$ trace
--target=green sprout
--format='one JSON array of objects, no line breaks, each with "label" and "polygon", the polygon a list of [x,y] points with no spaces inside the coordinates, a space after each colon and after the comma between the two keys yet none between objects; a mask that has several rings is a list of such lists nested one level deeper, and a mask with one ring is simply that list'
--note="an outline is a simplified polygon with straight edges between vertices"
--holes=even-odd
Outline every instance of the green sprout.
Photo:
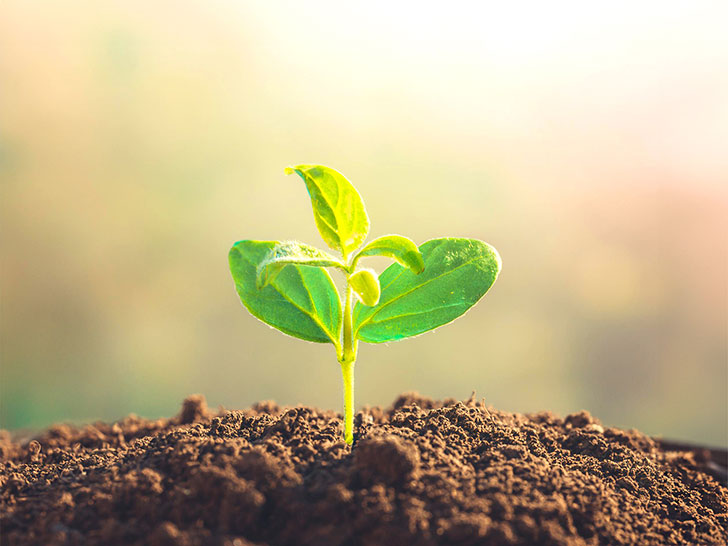
[{"label": "green sprout", "polygon": [[[461,316],[481,298],[495,282],[501,267],[500,257],[493,247],[477,239],[457,238],[432,239],[417,247],[413,241],[400,235],[384,235],[362,246],[369,232],[370,222],[360,194],[341,173],[320,165],[299,165],[285,170],[287,174],[296,173],[303,179],[311,199],[316,226],[327,245],[339,253],[335,256],[301,242],[288,242],[245,240],[235,243],[229,253],[229,264],[238,295],[244,305],[253,316],[288,335],[308,341],[333,344],[342,370],[344,391],[344,439],[350,445],[353,441],[354,369],[359,341],[370,343],[384,343],[418,335],[446,324]],[[396,261],[378,276],[372,269],[359,267],[360,259],[371,256],[384,256]],[[327,268],[338,268],[347,280],[343,303]]]}]

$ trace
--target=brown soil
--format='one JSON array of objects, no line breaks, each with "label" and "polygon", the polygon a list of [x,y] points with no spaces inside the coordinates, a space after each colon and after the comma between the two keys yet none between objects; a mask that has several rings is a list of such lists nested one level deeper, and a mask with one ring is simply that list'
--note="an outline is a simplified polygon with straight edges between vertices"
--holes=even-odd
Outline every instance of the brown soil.
[{"label": "brown soil", "polygon": [[117,423],[82,427],[55,426],[29,442],[13,441],[7,433],[0,435],[0,520],[2,545],[31,544],[273,545],[314,545],[557,544],[563,545],[630,544],[723,544],[728,534],[728,488],[710,473],[711,453],[667,451],[642,433],[603,427],[585,411],[562,419],[550,413],[523,415],[496,411],[475,400],[437,402],[414,395],[403,395],[389,410],[371,408],[357,414],[355,446],[349,447],[340,440],[342,424],[336,413],[308,408],[281,408],[273,403],[261,403],[248,410],[210,414],[201,396],[187,399],[178,418],[151,421],[131,416]]}]

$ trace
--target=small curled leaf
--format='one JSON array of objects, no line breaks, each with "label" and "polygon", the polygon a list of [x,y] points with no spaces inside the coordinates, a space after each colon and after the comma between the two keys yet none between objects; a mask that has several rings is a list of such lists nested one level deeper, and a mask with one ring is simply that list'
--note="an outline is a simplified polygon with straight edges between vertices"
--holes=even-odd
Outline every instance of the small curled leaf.
[{"label": "small curled leaf", "polygon": [[349,283],[356,294],[361,303],[367,306],[373,306],[378,303],[380,296],[380,288],[379,281],[374,271],[370,269],[361,269],[349,277]]},{"label": "small curled leaf", "polygon": [[312,246],[295,241],[289,241],[276,244],[258,265],[256,271],[256,285],[258,289],[262,288],[273,281],[285,266],[292,264],[306,266],[346,268],[341,262],[333,256]]},{"label": "small curled leaf", "polygon": [[409,268],[413,273],[418,274],[424,270],[424,261],[422,255],[414,242],[410,239],[406,237],[398,235],[386,235],[373,240],[367,244],[357,255],[354,260],[354,265],[361,257],[370,256],[383,256],[392,258],[402,265]]}]

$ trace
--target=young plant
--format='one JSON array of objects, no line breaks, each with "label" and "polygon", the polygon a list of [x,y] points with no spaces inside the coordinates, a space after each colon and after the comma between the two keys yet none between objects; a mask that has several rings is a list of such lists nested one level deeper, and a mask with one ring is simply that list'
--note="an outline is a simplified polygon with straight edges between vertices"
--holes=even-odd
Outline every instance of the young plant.
[{"label": "young plant", "polygon": [[[240,300],[253,316],[288,335],[308,341],[333,344],[342,370],[344,390],[344,439],[350,445],[353,441],[354,371],[358,342],[384,343],[418,335],[448,323],[463,314],[483,296],[496,280],[501,266],[500,257],[494,248],[480,240],[461,238],[441,238],[429,240],[418,247],[408,238],[398,235],[384,235],[362,246],[369,232],[370,222],[360,194],[345,177],[333,169],[319,165],[299,165],[285,170],[287,174],[296,173],[303,179],[311,199],[315,222],[322,237],[329,247],[338,252],[336,256],[300,242],[242,240],[235,243],[229,253],[230,268]],[[373,270],[359,266],[361,259],[370,256],[385,256],[396,261],[377,277]],[[347,281],[343,304],[327,268],[339,269]]]}]

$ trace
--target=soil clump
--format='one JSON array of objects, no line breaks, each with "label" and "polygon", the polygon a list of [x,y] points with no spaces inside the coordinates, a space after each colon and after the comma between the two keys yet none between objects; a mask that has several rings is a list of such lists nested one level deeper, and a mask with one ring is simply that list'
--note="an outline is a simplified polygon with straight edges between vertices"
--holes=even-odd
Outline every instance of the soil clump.
[{"label": "soil clump", "polygon": [[585,411],[560,418],[548,412],[524,415],[497,411],[476,400],[438,402],[409,393],[398,398],[390,409],[368,408],[357,414],[353,447],[341,440],[342,424],[337,413],[305,407],[283,408],[272,402],[258,403],[248,410],[211,412],[200,395],[185,399],[179,417],[149,421],[132,415],[114,424],[97,423],[83,427],[54,426],[30,441],[15,440],[6,432],[0,432],[0,544],[91,545],[137,544],[190,546],[203,545],[530,545],[725,544],[728,533],[728,489],[716,472],[709,452],[670,451],[642,433],[605,427]]}]

